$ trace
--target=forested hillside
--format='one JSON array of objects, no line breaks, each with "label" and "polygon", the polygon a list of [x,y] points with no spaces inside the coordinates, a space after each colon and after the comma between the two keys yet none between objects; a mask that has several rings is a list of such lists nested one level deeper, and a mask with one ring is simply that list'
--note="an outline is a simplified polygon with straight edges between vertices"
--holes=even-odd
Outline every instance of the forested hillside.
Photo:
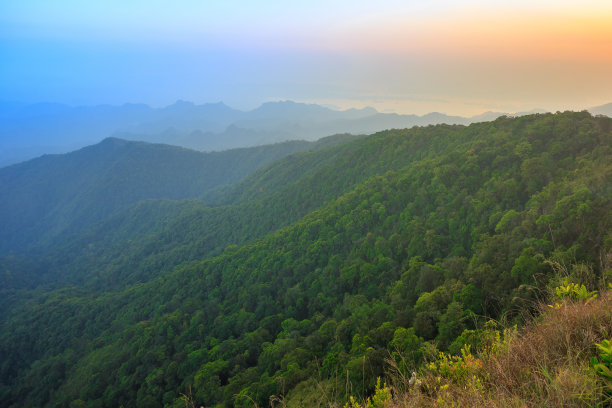
[{"label": "forested hillside", "polygon": [[[199,195],[204,201],[143,201],[51,248],[38,260],[3,259],[3,279],[13,283],[4,289],[0,333],[0,406],[183,407],[183,394],[197,406],[269,406],[272,395],[288,406],[342,406],[350,396],[362,397],[374,392],[377,377],[385,378],[391,362],[406,376],[439,350],[457,353],[491,319],[519,324],[563,272],[593,289],[610,278],[612,255],[612,119],[570,112],[507,118],[465,126],[440,125],[382,132],[328,149],[293,155],[264,167],[235,185]],[[34,288],[39,273],[52,275],[48,283]],[[32,282],[22,286],[19,276],[27,276]]]},{"label": "forested hillside", "polygon": [[265,164],[299,151],[327,148],[357,138],[350,135],[337,135],[315,142],[293,141],[263,146],[230,150],[222,152],[203,153],[173,146],[127,141],[110,137],[96,145],[65,155],[48,155],[30,161],[0,169],[0,188],[4,192],[0,198],[0,223],[3,227],[0,233],[0,254],[48,243],[59,235],[78,232],[143,199],[175,199],[196,198],[217,187],[238,181]]}]

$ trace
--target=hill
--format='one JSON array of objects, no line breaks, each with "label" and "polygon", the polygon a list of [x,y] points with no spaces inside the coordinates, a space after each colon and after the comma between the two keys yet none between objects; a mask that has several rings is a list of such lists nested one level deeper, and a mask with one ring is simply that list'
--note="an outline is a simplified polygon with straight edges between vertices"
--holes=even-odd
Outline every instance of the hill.
[{"label": "hill", "polygon": [[[128,256],[105,291],[96,290],[105,267],[117,257],[105,257],[104,247],[91,253],[91,265],[83,270],[81,280],[28,289],[4,289],[0,336],[0,406],[185,406],[181,393],[203,406],[268,406],[271,395],[282,399],[287,406],[302,406],[324,395],[323,405],[344,405],[350,394],[358,398],[375,393],[376,377],[383,377],[391,359],[405,376],[422,365],[424,355],[458,351],[470,333],[492,319],[521,323],[549,286],[549,282],[562,278],[552,265],[563,265],[568,279],[583,281],[591,289],[609,276],[612,236],[612,119],[568,112],[496,120],[467,126],[444,125],[385,131],[322,151],[302,153],[267,165],[233,187],[214,193],[214,207],[201,207],[195,213],[216,212],[213,217],[189,216],[160,222],[162,233]],[[191,232],[178,242],[199,241],[199,234],[222,231],[229,244],[199,260],[158,267],[167,256],[149,258],[146,278],[131,280],[132,266],[152,255],[169,253],[186,230]],[[108,224],[108,236],[122,237],[126,254],[145,243],[137,222],[120,232],[121,222]],[[139,203],[153,221],[158,202]],[[75,257],[87,257],[88,245],[74,251]],[[235,221],[238,214],[259,214]],[[189,202],[168,204],[189,207]],[[126,210],[141,213],[141,207]]]},{"label": "hill", "polygon": [[199,105],[183,101],[162,108],[154,108],[141,104],[127,104],[120,106],[88,106],[74,107],[58,104],[44,103],[32,105],[14,104],[0,104],[0,134],[4,135],[0,142],[0,167],[49,153],[63,153],[96,143],[110,136],[130,140],[174,145],[202,151],[216,151],[283,142],[289,140],[307,140],[312,141],[337,133],[364,134],[391,128],[399,128],[442,123],[469,123],[471,119],[435,113],[422,116],[378,113],[374,108],[350,109],[343,111],[333,110],[317,105],[286,101],[266,103],[255,109],[246,112],[233,109],[222,103],[212,103]]},{"label": "hill", "polygon": [[237,149],[221,152],[203,153],[173,146],[127,141],[115,138],[108,138],[98,144],[65,155],[47,155],[37,159],[0,169],[0,188],[4,192],[0,198],[0,254],[10,251],[20,251],[31,246],[48,243],[59,235],[75,233],[141,200],[158,198],[173,199],[198,198],[211,189],[238,181],[264,164],[299,151],[329,147],[355,138],[347,135],[339,135],[316,142],[295,141],[251,148]]},{"label": "hill", "polygon": [[374,405],[378,408],[441,407],[522,407],[526,406],[559,407],[589,407],[609,405],[610,382],[591,363],[590,358],[609,369],[612,350],[606,352],[595,345],[605,346],[612,330],[612,297],[610,291],[603,291],[597,299],[587,302],[580,300],[566,300],[553,309],[543,304],[539,315],[522,329],[508,329],[502,334],[490,328],[469,334],[482,340],[480,346],[454,357],[446,356],[422,369],[419,374],[414,374],[411,381],[406,378],[394,378],[394,396],[389,387],[379,390],[379,400],[386,396],[384,404]]},{"label": "hill", "polygon": [[603,105],[591,108],[588,110],[594,115],[604,115],[610,117],[612,117],[612,103],[608,103]]},{"label": "hill", "polygon": [[63,153],[96,143],[120,130],[138,130],[146,133],[162,131],[182,123],[190,129],[201,128],[214,131],[221,131],[241,113],[222,104],[206,104],[198,106],[178,100],[175,104],[162,109],[155,109],[143,104],[127,104],[120,106],[111,106],[107,105],[74,107],[55,103],[41,103],[32,105],[16,104],[0,104],[0,132],[5,136],[0,143],[1,150],[0,167],[49,153]]}]

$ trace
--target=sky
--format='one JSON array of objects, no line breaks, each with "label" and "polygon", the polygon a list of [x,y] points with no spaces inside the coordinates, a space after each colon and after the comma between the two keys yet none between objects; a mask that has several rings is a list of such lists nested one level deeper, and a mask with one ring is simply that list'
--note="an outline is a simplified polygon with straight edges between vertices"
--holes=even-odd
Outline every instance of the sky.
[{"label": "sky", "polygon": [[161,107],[180,99],[201,103],[222,101],[237,109],[250,110],[267,101],[284,100],[322,104],[342,108],[371,106],[381,111],[422,114],[434,111],[467,116],[488,111],[519,112],[533,109],[558,110],[579,110],[612,102],[612,2],[599,0],[566,1],[538,0],[489,1],[412,0],[325,0],[293,1],[199,0],[1,0],[0,5],[0,101],[55,102],[76,105],[143,103]]}]

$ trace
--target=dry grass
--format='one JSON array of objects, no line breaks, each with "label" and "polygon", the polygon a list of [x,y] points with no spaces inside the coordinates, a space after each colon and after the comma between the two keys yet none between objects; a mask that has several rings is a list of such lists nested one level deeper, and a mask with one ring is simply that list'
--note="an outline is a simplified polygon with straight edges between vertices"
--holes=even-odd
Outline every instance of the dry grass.
[{"label": "dry grass", "polygon": [[475,373],[479,380],[468,384],[460,384],[431,373],[424,374],[421,387],[397,394],[391,407],[579,407],[612,406],[612,402],[606,397],[603,385],[589,365],[589,360],[596,352],[594,344],[612,337],[612,293],[608,292],[590,303],[563,303],[560,309],[544,309],[541,315],[521,332],[504,340],[490,354],[480,355],[483,367]]}]

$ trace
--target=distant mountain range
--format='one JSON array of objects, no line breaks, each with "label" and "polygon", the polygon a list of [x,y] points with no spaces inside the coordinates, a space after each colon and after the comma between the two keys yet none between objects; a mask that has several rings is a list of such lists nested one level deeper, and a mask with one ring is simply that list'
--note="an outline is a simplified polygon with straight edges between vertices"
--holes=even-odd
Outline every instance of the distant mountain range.
[{"label": "distant mountain range", "polygon": [[[170,144],[203,151],[217,151],[240,147],[247,147],[292,140],[312,140],[338,133],[367,134],[386,129],[439,124],[464,124],[492,120],[502,115],[519,116],[529,113],[545,112],[540,110],[514,114],[498,112],[488,112],[472,117],[451,116],[435,112],[421,116],[381,113],[370,107],[340,111],[314,104],[308,104],[286,101],[266,103],[253,110],[245,112],[231,108],[221,102],[198,105],[183,101],[178,101],[172,105],[162,108],[153,108],[143,104],[107,105],[74,107],[52,103],[43,103],[30,105],[18,103],[0,103],[0,167],[26,160],[47,153],[63,153],[96,143],[109,136],[115,136],[125,139]],[[612,115],[612,103],[589,110],[595,114]]]},{"label": "distant mountain range", "polygon": [[602,115],[610,117],[612,117],[612,103],[609,103],[599,106],[588,109],[590,110],[588,111],[594,115]]}]

